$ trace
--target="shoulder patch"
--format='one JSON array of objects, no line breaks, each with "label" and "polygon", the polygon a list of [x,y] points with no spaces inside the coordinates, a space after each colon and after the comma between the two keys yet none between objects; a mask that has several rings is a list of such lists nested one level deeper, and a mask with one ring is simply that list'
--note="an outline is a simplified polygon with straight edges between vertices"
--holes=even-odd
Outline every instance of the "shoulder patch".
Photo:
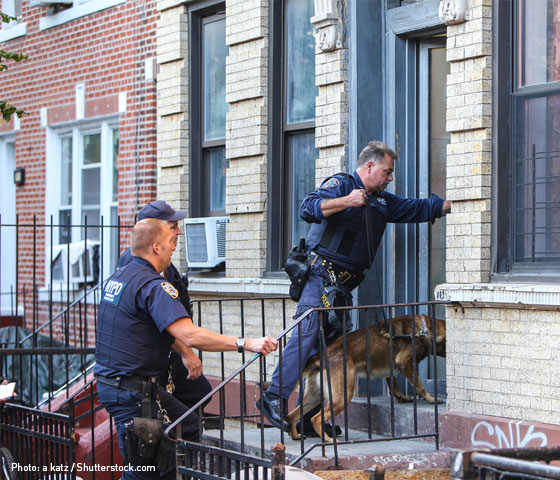
[{"label": "shoulder patch", "polygon": [[321,187],[322,188],[332,188],[336,187],[340,185],[340,181],[335,177],[332,177],[326,181]]},{"label": "shoulder patch", "polygon": [[170,283],[168,282],[162,282],[161,285],[164,291],[170,295],[171,297],[176,298],[178,297],[178,293],[177,289]]}]

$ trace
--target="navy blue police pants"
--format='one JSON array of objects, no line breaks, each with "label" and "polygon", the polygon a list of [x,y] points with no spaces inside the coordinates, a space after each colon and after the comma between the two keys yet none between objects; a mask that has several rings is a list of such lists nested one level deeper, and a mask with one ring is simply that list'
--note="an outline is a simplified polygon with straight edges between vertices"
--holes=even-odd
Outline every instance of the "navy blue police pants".
[{"label": "navy blue police pants", "polygon": [[[125,448],[125,423],[134,417],[141,417],[141,393],[119,388],[97,382],[97,386],[99,398],[105,409],[113,416],[116,426],[121,453],[123,457],[123,466],[127,466],[123,472],[122,480],[170,480],[176,478],[176,472],[172,471],[164,475],[157,471],[126,471],[136,468],[126,457]],[[175,421],[188,410],[185,404],[175,398],[162,387],[158,387],[158,391],[162,408],[166,410],[171,421]],[[182,439],[199,442],[199,416],[194,413],[182,420]],[[155,399],[152,403],[152,417],[156,418],[159,409]]]},{"label": "navy blue police pants", "polygon": [[[301,348],[302,370],[305,366],[308,359],[319,351],[319,342],[320,320],[318,312],[313,312],[301,321],[301,330],[296,326],[292,331],[291,336],[282,352],[282,363],[277,365],[273,373],[270,386],[267,391],[283,398],[288,399],[299,380],[300,365],[299,360],[300,355],[299,351],[301,338]],[[312,265],[309,276],[299,301],[294,320],[310,308],[322,307],[321,298],[323,291],[323,280],[330,280],[327,270],[322,265]],[[346,305],[352,305],[352,295],[346,291]],[[280,382],[280,370],[282,374],[282,382]]]}]

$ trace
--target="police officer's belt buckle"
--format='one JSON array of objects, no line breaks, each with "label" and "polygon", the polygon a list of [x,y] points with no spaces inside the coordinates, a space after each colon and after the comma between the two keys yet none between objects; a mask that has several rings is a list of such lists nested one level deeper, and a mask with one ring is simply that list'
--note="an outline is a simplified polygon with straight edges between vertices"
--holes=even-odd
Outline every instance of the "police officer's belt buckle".
[{"label": "police officer's belt buckle", "polygon": [[348,271],[343,271],[338,273],[338,278],[341,284],[344,284],[351,279],[354,275]]}]

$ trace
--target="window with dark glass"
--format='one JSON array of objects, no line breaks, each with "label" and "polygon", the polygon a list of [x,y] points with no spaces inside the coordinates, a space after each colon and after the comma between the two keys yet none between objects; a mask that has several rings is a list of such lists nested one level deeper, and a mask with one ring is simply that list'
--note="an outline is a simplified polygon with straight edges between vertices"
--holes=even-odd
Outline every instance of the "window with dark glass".
[{"label": "window with dark glass", "polygon": [[193,9],[191,13],[192,39],[192,83],[191,90],[192,110],[191,117],[192,161],[191,170],[192,174],[191,193],[192,217],[223,215],[225,211],[225,182],[228,163],[225,157],[225,140],[227,104],[225,90],[225,63],[228,52],[228,48],[225,41],[225,16],[223,10],[218,12],[216,6],[209,13],[206,8],[201,10]]},{"label": "window with dark glass", "polygon": [[498,78],[498,105],[498,151],[499,205],[508,209],[499,208],[497,259],[497,273],[524,273],[554,271],[560,269],[560,3],[556,0],[538,1],[521,0],[517,2],[499,2],[500,15],[507,15],[513,36],[507,30],[507,23],[503,20],[499,23]]},{"label": "window with dark glass", "polygon": [[271,36],[273,44],[271,56],[272,72],[270,80],[271,120],[269,159],[270,171],[269,193],[270,197],[270,225],[269,234],[270,254],[269,258],[270,270],[280,270],[292,246],[298,243],[299,238],[307,235],[309,225],[299,217],[299,208],[305,195],[315,188],[315,162],[319,152],[315,147],[315,103],[318,88],[315,84],[315,44],[313,26],[309,20],[314,14],[313,0],[278,0],[272,3],[272,23]]}]

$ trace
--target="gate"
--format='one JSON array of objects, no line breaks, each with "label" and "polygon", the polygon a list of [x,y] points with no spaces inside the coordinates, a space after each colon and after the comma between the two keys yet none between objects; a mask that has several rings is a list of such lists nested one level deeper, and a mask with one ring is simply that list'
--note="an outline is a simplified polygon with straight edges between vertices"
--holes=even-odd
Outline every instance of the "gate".
[{"label": "gate", "polygon": [[[73,414],[48,412],[19,405],[7,404],[0,412],[0,446],[13,454],[13,463],[3,466],[23,479],[33,479],[50,476],[54,478],[70,478],[71,466],[75,465],[75,434]],[[9,461],[4,457],[3,461]]]}]

